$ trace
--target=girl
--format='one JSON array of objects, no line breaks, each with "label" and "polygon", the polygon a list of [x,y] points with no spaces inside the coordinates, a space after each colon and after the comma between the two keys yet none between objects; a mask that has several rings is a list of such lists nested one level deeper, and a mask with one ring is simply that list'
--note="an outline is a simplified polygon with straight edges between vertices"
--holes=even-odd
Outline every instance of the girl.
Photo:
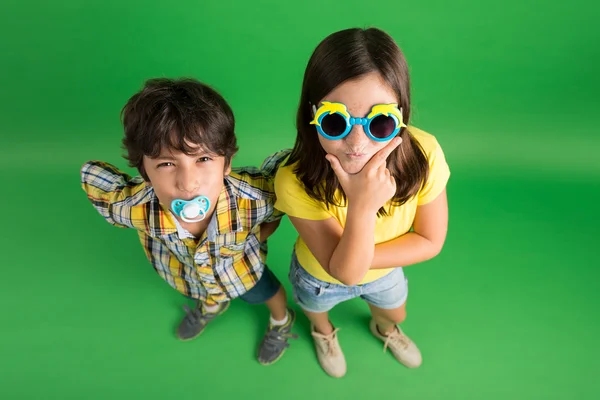
[{"label": "girl", "polygon": [[344,29],[325,38],[313,52],[305,72],[297,118],[297,139],[289,158],[278,171],[275,180],[276,208],[286,213],[299,234],[292,256],[290,275],[295,299],[309,319],[319,361],[323,369],[331,376],[340,377],[346,373],[345,359],[338,342],[337,331],[328,318],[328,311],[341,302],[360,297],[368,303],[372,315],[370,330],[374,336],[384,342],[384,352],[388,347],[398,361],[408,367],[418,367],[422,361],[420,351],[398,326],[406,317],[407,284],[402,267],[422,262],[435,256],[441,251],[446,237],[448,210],[445,187],[450,174],[443,152],[435,137],[408,124],[410,115],[410,97],[408,69],[404,56],[392,38],[380,29]]}]

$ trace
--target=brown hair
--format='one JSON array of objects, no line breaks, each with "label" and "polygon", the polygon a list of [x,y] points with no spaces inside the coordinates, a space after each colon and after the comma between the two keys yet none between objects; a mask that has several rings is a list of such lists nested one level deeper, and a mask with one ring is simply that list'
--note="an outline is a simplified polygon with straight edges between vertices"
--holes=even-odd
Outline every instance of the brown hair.
[{"label": "brown hair", "polygon": [[[315,105],[336,87],[344,82],[372,72],[377,72],[396,94],[403,112],[404,123],[408,125],[410,114],[410,84],[407,64],[404,56],[392,37],[377,28],[362,29],[353,28],[336,32],[325,38],[313,52],[305,71],[297,117],[297,139],[286,166],[296,164],[294,172],[304,185],[308,195],[318,201],[331,205],[339,205],[335,199],[335,193],[339,189],[345,202],[346,197],[333,170],[325,158],[326,153],[320,144],[315,126],[309,124],[313,117],[311,104]],[[388,157],[387,166],[396,181],[397,189],[392,201],[392,205],[401,205],[417,193],[427,178],[429,167],[428,161],[422,149],[407,128],[402,128],[399,133],[403,140],[402,144]],[[378,215],[386,214],[385,210],[380,209]]]},{"label": "brown hair", "polygon": [[147,80],[142,90],[132,96],[122,110],[121,117],[124,129],[123,147],[126,153],[123,157],[128,160],[129,166],[137,168],[144,179],[148,180],[143,164],[143,156],[154,158],[159,156],[162,149],[169,148],[190,155],[197,150],[194,146],[201,146],[204,150],[219,156],[225,156],[225,166],[230,166],[231,159],[238,149],[234,130],[235,122],[232,110],[223,97],[212,88],[194,79],[173,79],[160,78]]}]

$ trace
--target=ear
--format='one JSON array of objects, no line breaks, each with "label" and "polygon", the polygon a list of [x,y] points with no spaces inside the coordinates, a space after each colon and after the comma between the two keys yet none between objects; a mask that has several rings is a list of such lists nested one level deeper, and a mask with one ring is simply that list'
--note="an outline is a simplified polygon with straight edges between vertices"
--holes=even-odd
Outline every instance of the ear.
[{"label": "ear", "polygon": [[153,186],[150,180],[145,173],[141,174],[140,174],[144,181],[146,185],[146,186],[151,187]]},{"label": "ear", "polygon": [[236,153],[234,153],[229,160],[229,162],[228,163],[225,159],[226,163],[224,172],[224,176],[228,176],[231,173],[232,167],[231,168],[233,157],[234,157]]},{"label": "ear", "polygon": [[146,174],[141,173],[140,175],[144,181],[144,182],[148,187],[152,187],[152,184],[150,180],[146,175]]},{"label": "ear", "polygon": [[146,171],[146,168],[145,163],[147,159],[147,156],[143,155],[141,162],[137,165],[137,170],[139,174],[143,179],[146,185],[150,187],[152,186],[151,182]]}]

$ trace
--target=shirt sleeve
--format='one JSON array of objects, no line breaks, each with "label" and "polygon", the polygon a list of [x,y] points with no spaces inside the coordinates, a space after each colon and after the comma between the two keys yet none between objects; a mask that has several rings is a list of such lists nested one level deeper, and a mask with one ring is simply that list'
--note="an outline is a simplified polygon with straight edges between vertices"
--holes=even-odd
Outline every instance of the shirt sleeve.
[{"label": "shirt sleeve", "polygon": [[427,143],[421,143],[428,146],[423,146],[429,162],[429,172],[427,180],[421,189],[418,194],[418,205],[424,205],[436,199],[437,197],[445,188],[450,176],[450,171],[443,151],[437,140],[432,137]]},{"label": "shirt sleeve", "polygon": [[[282,162],[286,160],[292,149],[284,149],[268,156],[263,162],[259,168],[266,179],[266,185],[268,186],[268,190],[275,192],[274,183],[276,174]],[[269,215],[264,222],[267,223],[280,220],[285,214],[284,212],[273,207],[269,207]]]},{"label": "shirt sleeve", "polygon": [[309,196],[306,192],[303,185],[293,172],[293,166],[281,166],[278,170],[275,176],[275,189],[276,197],[275,208],[288,215],[294,217],[312,220],[323,220],[332,217],[323,204]]},{"label": "shirt sleeve", "polygon": [[86,193],[88,198],[94,207],[105,219],[109,223],[118,227],[127,228],[135,228],[137,222],[143,223],[144,216],[140,215],[136,215],[136,210],[132,209],[136,203],[140,203],[144,195],[143,190],[146,185],[141,177],[131,177],[127,174],[120,171],[115,167],[110,164],[99,161],[90,161],[85,163],[81,169],[81,184],[83,189]]}]

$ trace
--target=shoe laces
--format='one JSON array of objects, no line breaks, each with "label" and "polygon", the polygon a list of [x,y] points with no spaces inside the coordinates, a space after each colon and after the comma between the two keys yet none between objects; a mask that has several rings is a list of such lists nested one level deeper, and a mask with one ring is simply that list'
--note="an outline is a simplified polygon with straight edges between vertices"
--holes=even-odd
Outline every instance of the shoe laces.
[{"label": "shoe laces", "polygon": [[267,333],[264,338],[263,346],[272,351],[278,351],[284,348],[289,347],[288,339],[297,339],[298,335],[293,333],[285,332],[281,332],[275,329],[270,329]]},{"label": "shoe laces", "polygon": [[396,326],[392,332],[388,334],[384,343],[384,352],[386,352],[387,348],[391,345],[400,349],[403,350],[407,349],[410,344],[408,337],[402,333],[398,327]]},{"label": "shoe laces", "polygon": [[188,324],[193,325],[199,323],[205,322],[212,319],[219,314],[223,307],[221,307],[215,312],[205,312],[205,311],[201,302],[197,300],[196,306],[191,310],[187,304],[183,304],[183,308],[186,313],[184,319]]},{"label": "shoe laces", "polygon": [[335,328],[332,333],[328,335],[324,335],[317,332],[310,332],[314,337],[319,339],[319,344],[320,342],[325,349],[324,353],[327,357],[336,357],[339,353],[339,347],[337,343],[337,339],[336,335],[340,328]]},{"label": "shoe laces", "polygon": [[188,324],[193,325],[197,324],[202,318],[203,316],[201,308],[197,306],[193,309],[190,309],[188,305],[183,305],[183,308],[186,313],[184,319]]}]

